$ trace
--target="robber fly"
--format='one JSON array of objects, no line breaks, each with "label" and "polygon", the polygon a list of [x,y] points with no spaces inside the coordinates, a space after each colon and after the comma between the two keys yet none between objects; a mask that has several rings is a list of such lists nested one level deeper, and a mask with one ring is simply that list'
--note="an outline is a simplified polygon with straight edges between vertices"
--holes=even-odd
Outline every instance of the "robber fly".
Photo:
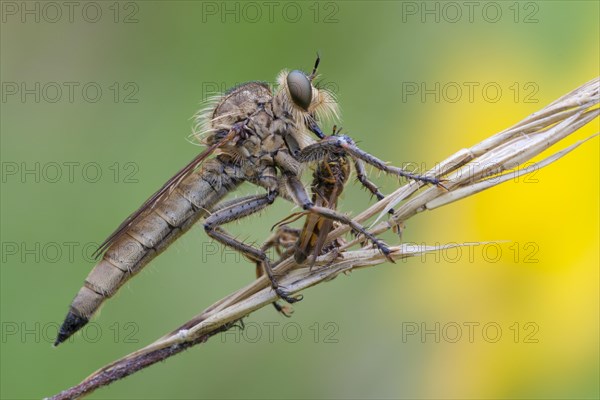
[{"label": "robber fly", "polygon": [[[278,85],[273,92],[265,82],[248,82],[233,88],[215,100],[213,105],[198,116],[206,148],[166,183],[121,224],[100,246],[95,254],[103,256],[90,273],[74,299],[58,334],[55,345],[60,344],[85,325],[106,299],[114,295],[119,288],[201,218],[207,235],[213,239],[240,252],[252,261],[261,263],[271,282],[272,287],[280,297],[291,303],[298,300],[288,295],[276,282],[267,255],[260,249],[239,241],[220,226],[256,213],[264,209],[280,197],[292,202],[304,210],[351,226],[354,232],[371,240],[382,253],[389,254],[389,249],[363,227],[337,211],[313,204],[300,179],[303,164],[318,161],[333,149],[343,149],[350,154],[386,172],[435,184],[440,183],[432,178],[418,176],[388,165],[345,141],[329,142],[321,148],[311,135],[323,140],[325,136],[317,123],[319,118],[337,117],[337,105],[332,94],[314,84],[319,60],[318,56],[312,74],[307,74],[299,70],[283,71],[278,75]],[[222,200],[244,182],[249,182],[265,189],[267,193],[242,197],[229,201]]]}]

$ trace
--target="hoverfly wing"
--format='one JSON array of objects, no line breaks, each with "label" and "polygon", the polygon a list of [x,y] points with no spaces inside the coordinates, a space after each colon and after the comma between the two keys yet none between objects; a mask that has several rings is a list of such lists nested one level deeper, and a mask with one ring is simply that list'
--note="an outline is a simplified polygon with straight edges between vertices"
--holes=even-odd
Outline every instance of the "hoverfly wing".
[{"label": "hoverfly wing", "polygon": [[329,219],[324,219],[322,218],[319,222],[319,232],[316,240],[314,244],[314,249],[313,253],[314,257],[312,263],[314,264],[318,256],[322,254],[323,250],[326,240],[329,235],[333,230],[333,221]]},{"label": "hoverfly wing", "polygon": [[294,256],[297,263],[303,263],[308,257],[314,249],[315,238],[319,225],[319,221],[320,217],[314,214],[307,214],[304,226],[300,234]]},{"label": "hoverfly wing", "polygon": [[[333,230],[334,226],[333,220],[324,218],[319,218],[318,223],[317,221],[318,233],[317,238],[313,244],[314,248],[313,252],[314,254],[313,263],[315,262],[317,257],[322,254],[324,247],[326,243],[326,239]],[[329,199],[327,201],[327,207],[334,209],[337,209],[337,204],[339,196],[343,190],[343,186],[337,186],[332,192]]]},{"label": "hoverfly wing", "polygon": [[169,193],[184,179],[191,173],[197,169],[204,160],[212,154],[215,150],[234,138],[239,131],[233,128],[219,141],[211,145],[199,154],[189,163],[179,171],[171,178],[156,192],[144,202],[142,206],[124,220],[119,226],[96,250],[92,256],[97,258],[112,244],[133,225],[136,221],[140,219],[154,208],[159,201],[164,195]]}]

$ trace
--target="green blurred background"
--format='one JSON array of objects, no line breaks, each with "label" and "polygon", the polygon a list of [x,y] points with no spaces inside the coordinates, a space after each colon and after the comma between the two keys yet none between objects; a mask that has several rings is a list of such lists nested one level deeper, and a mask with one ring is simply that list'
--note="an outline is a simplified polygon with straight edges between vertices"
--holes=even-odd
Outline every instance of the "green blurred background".
[{"label": "green blurred background", "polygon": [[[2,257],[1,278],[1,398],[41,398],[77,383],[99,367],[154,340],[253,278],[253,266],[228,251],[220,254],[197,226],[110,300],[84,334],[55,349],[50,345],[71,301],[92,266],[91,244],[99,242],[148,196],[200,150],[185,140],[204,96],[247,80],[272,81],[282,68],[311,69],[317,49],[322,55],[322,78],[336,93],[342,108],[342,127],[369,151],[392,163],[414,162],[424,168],[507,127],[599,74],[599,2],[581,1],[472,3],[471,10],[463,2],[321,2],[268,3],[143,1],[75,3],[72,16],[62,2],[57,9],[38,2],[6,2],[2,3],[1,57]],[[285,319],[267,307],[246,318],[247,330],[229,333],[95,393],[90,398],[597,398],[599,394],[599,294],[598,138],[530,178],[507,184],[408,221],[405,241],[432,244],[472,241],[508,240],[493,248],[476,247],[472,254],[445,253],[357,272],[307,291],[292,319]],[[280,200],[273,208],[230,229],[259,243],[266,238],[270,225],[290,213],[291,206]],[[368,196],[355,184],[344,196],[341,209],[356,212],[369,203]],[[406,92],[406,88],[440,86],[439,97]],[[571,143],[599,131],[597,120],[566,141]],[[388,194],[396,183],[373,172],[373,177]],[[240,192],[254,193],[256,189],[245,185]],[[97,86],[103,93],[93,102]]]}]

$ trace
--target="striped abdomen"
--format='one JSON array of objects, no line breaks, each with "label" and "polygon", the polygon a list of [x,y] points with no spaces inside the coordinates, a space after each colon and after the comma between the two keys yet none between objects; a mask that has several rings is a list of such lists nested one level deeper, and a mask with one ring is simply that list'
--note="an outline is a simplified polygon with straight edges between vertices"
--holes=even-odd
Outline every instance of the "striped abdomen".
[{"label": "striped abdomen", "polygon": [[134,224],[107,249],[102,259],[92,270],[87,277],[83,286],[75,297],[65,320],[59,331],[55,344],[58,345],[84,326],[101,306],[104,300],[114,295],[121,286],[185,232],[215,204],[240,183],[233,167],[228,167],[218,158],[205,162],[202,168],[187,177],[169,194],[162,199],[142,218]]}]

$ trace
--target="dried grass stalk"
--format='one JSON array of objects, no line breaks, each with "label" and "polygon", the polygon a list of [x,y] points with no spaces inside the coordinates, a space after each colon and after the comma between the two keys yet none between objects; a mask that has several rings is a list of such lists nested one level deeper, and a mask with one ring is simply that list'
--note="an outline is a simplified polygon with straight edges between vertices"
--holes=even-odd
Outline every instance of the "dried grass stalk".
[{"label": "dried grass stalk", "polygon": [[[580,141],[522,169],[518,167],[574,132],[598,116],[600,81],[596,78],[564,96],[510,128],[488,138],[468,149],[459,150],[426,174],[442,178],[446,189],[434,186],[424,187],[420,182],[410,182],[356,216],[355,220],[362,223],[377,215],[372,231],[379,234],[405,221],[420,212],[434,209],[469,196],[548,165],[570,152],[590,138]],[[174,331],[153,343],[98,370],[76,386],[55,395],[52,399],[64,399],[80,397],[178,353],[232,327],[240,319],[276,300],[276,296],[264,276],[219,301]],[[294,293],[331,279],[341,273],[364,267],[379,265],[388,261],[378,251],[371,249],[348,250],[359,241],[355,239],[343,246],[337,257],[325,256],[319,257],[312,271],[305,267],[298,266],[291,257],[279,261],[276,268],[281,283],[289,292]],[[402,244],[391,248],[393,259],[401,259],[443,249],[448,246],[412,246]],[[347,227],[343,226],[331,233],[329,241],[350,231]],[[389,221],[381,221],[392,207],[397,211]],[[470,243],[464,245],[476,245],[480,243]]]}]

